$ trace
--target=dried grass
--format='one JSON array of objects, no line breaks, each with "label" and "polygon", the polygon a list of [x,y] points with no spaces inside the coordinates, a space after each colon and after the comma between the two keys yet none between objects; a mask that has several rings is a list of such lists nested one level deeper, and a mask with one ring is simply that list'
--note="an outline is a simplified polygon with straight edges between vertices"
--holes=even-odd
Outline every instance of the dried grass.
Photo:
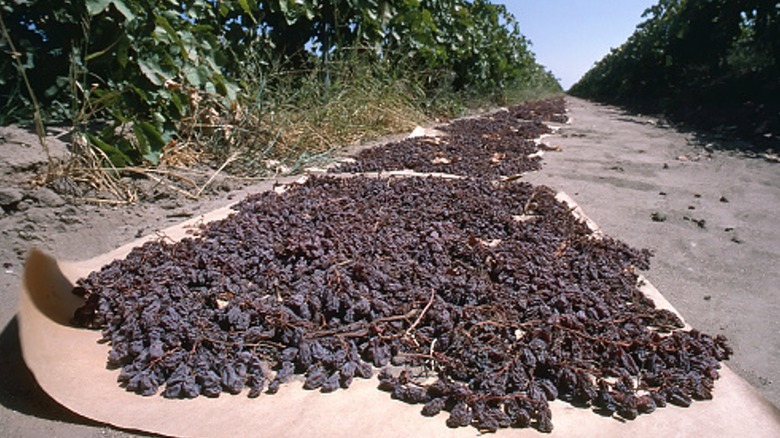
[{"label": "dried grass", "polygon": [[[98,197],[83,200],[92,202],[131,203],[140,199],[136,188],[121,176],[130,175],[145,178],[185,198],[196,199],[206,193],[218,176],[249,180],[299,172],[306,167],[322,165],[341,147],[372,140],[384,135],[408,131],[441,115],[450,116],[463,109],[463,97],[444,89],[426,95],[409,72],[399,73],[395,67],[366,61],[357,50],[340,56],[327,66],[331,86],[322,85],[324,72],[321,68],[304,71],[287,71],[279,67],[268,69],[267,65],[253,65],[253,59],[247,59],[246,76],[239,80],[244,85],[238,100],[234,102],[193,89],[189,93],[188,116],[179,121],[177,137],[164,147],[157,165],[114,168],[105,153],[87,142],[83,135],[74,135],[74,161],[62,170],[66,177],[91,189]],[[197,170],[205,165],[212,169]]]}]

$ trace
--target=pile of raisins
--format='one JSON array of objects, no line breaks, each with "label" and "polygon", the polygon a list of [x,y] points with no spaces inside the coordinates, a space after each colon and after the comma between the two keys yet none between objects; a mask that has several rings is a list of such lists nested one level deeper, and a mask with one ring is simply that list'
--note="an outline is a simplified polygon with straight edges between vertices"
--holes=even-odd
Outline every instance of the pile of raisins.
[{"label": "pile of raisins", "polygon": [[[533,427],[543,432],[552,430],[549,402],[556,398],[629,420],[669,403],[686,406],[694,399],[709,399],[720,361],[732,354],[723,337],[681,330],[682,324],[673,313],[658,309],[638,290],[635,269],[648,269],[649,254],[593,232],[545,187],[473,179],[449,180],[434,178],[379,179],[318,177],[283,193],[269,192],[245,199],[230,217],[204,226],[196,235],[176,243],[160,240],[136,248],[126,257],[81,280],[74,291],[87,300],[73,320],[81,326],[101,329],[111,347],[107,365],[120,369],[119,385],[140,394],[174,398],[211,397],[247,390],[249,397],[275,392],[294,375],[303,375],[305,388],[329,392],[348,387],[354,378],[370,378],[379,367],[380,388],[399,400],[422,405],[423,416],[448,412],[447,426],[474,426],[487,432],[506,427]],[[515,107],[483,117],[457,121],[443,128],[446,137],[410,139],[362,152],[355,163],[342,165],[337,171],[353,172],[408,169],[492,178],[539,169],[538,144],[529,140],[549,131],[542,121],[566,122],[562,98]]]},{"label": "pile of raisins", "polygon": [[355,173],[411,169],[418,172],[434,172],[468,176],[476,176],[496,178],[516,175],[541,168],[540,145],[531,140],[552,131],[541,121],[526,121],[518,119],[508,111],[504,110],[477,118],[459,120],[438,129],[445,132],[445,136],[435,138],[429,137],[415,137],[360,151],[354,162],[344,163],[330,171]]},{"label": "pile of raisins", "polygon": [[348,387],[354,378],[369,378],[379,369],[380,388],[399,400],[421,405],[422,415],[433,416],[445,411],[449,427],[473,426],[486,432],[508,427],[532,427],[545,432],[553,429],[549,401],[557,399],[629,420],[670,403],[687,407],[692,401],[710,398],[720,361],[732,354],[724,338],[684,329],[674,313],[659,309],[638,290],[636,269],[648,269],[649,254],[592,231],[546,188],[513,182],[499,183],[481,179],[331,177],[323,175],[281,192],[268,192],[245,198],[228,218],[204,225],[195,235],[174,243],[163,239],[147,243],[82,280],[74,291],[87,300],[74,319],[79,325],[99,329],[111,347],[107,365],[120,369],[118,383],[129,391],[172,398],[215,397],[247,391],[249,398],[276,391],[295,375],[303,376],[305,389],[329,392]]},{"label": "pile of raisins", "polygon": [[510,106],[508,109],[510,113],[518,119],[538,121],[543,121],[559,123],[565,123],[569,120],[566,114],[565,102],[563,97],[557,97],[539,101]]}]

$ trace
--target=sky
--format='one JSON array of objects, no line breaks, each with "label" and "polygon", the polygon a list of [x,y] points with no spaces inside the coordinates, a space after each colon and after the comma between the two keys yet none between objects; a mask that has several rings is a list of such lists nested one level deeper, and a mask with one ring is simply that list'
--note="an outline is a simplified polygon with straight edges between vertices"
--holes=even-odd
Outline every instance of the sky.
[{"label": "sky", "polygon": [[612,48],[620,46],[634,32],[636,25],[645,20],[641,16],[645,9],[657,3],[657,0],[493,0],[494,4],[504,4],[512,15],[518,20],[521,32],[532,42],[531,50],[536,54],[537,61],[553,72],[566,90],[571,86]]}]

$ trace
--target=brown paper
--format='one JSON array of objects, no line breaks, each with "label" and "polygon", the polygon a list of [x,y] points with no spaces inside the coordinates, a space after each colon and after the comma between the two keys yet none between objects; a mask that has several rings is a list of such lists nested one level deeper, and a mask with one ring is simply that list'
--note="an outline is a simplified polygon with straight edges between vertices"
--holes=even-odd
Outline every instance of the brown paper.
[{"label": "brown paper", "polygon": [[[376,378],[369,380],[356,379],[349,389],[327,394],[301,389],[302,382],[296,381],[283,385],[277,394],[250,399],[244,393],[237,395],[222,394],[219,398],[211,399],[202,396],[192,400],[169,400],[159,396],[143,397],[123,390],[116,382],[118,370],[106,370],[107,345],[98,344],[99,332],[70,327],[66,323],[80,302],[69,293],[73,282],[117,258],[124,257],[132,248],[156,236],[150,236],[93,259],[79,262],[62,262],[35,250],[31,252],[26,266],[19,310],[19,333],[24,359],[40,385],[53,398],[71,410],[91,419],[124,428],[184,437],[265,436],[302,436],[473,437],[480,433],[473,427],[450,429],[445,426],[446,412],[430,419],[420,415],[421,405],[410,405],[391,399],[389,394],[378,390]],[[583,437],[606,436],[658,437],[723,436],[780,437],[780,411],[725,365],[715,386],[713,401],[695,401],[689,409],[670,406],[631,421],[623,421],[595,414],[589,409],[577,408],[557,400],[551,404],[554,428],[552,437]],[[228,207],[163,231],[166,236],[175,240],[185,236],[189,227],[198,222],[219,219],[231,213]],[[532,429],[504,429],[496,433],[497,437],[544,436]],[[661,307],[674,309],[647,281],[642,290]],[[561,194],[558,198],[574,205],[571,199]],[[578,208],[574,213],[588,219]]]}]

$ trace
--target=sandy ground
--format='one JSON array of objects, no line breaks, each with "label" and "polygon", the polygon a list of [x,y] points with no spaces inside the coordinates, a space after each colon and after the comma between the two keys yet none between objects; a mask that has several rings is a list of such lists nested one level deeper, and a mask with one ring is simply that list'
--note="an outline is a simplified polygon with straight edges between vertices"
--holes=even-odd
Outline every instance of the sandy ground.
[{"label": "sandy ground", "polygon": [[[561,148],[561,152],[547,152],[543,171],[527,175],[524,179],[568,192],[607,233],[634,246],[652,249],[656,253],[647,276],[695,328],[714,334],[726,334],[736,352],[729,365],[776,405],[780,405],[780,296],[780,227],[775,226],[780,212],[780,164],[763,156],[735,151],[733,144],[703,139],[691,133],[681,133],[655,118],[628,114],[616,108],[568,98],[572,122],[544,142]],[[97,424],[67,411],[47,397],[38,387],[20,357],[15,316],[24,254],[34,245],[65,259],[86,259],[197,214],[217,208],[243,196],[250,188],[214,194],[195,202],[165,196],[152,203],[121,207],[71,205],[46,189],[32,189],[25,182],[46,164],[34,137],[21,131],[0,128],[0,205],[6,205],[0,213],[0,426],[4,436],[105,437],[138,435]],[[50,145],[55,159],[67,156],[64,144],[53,138]]]}]

